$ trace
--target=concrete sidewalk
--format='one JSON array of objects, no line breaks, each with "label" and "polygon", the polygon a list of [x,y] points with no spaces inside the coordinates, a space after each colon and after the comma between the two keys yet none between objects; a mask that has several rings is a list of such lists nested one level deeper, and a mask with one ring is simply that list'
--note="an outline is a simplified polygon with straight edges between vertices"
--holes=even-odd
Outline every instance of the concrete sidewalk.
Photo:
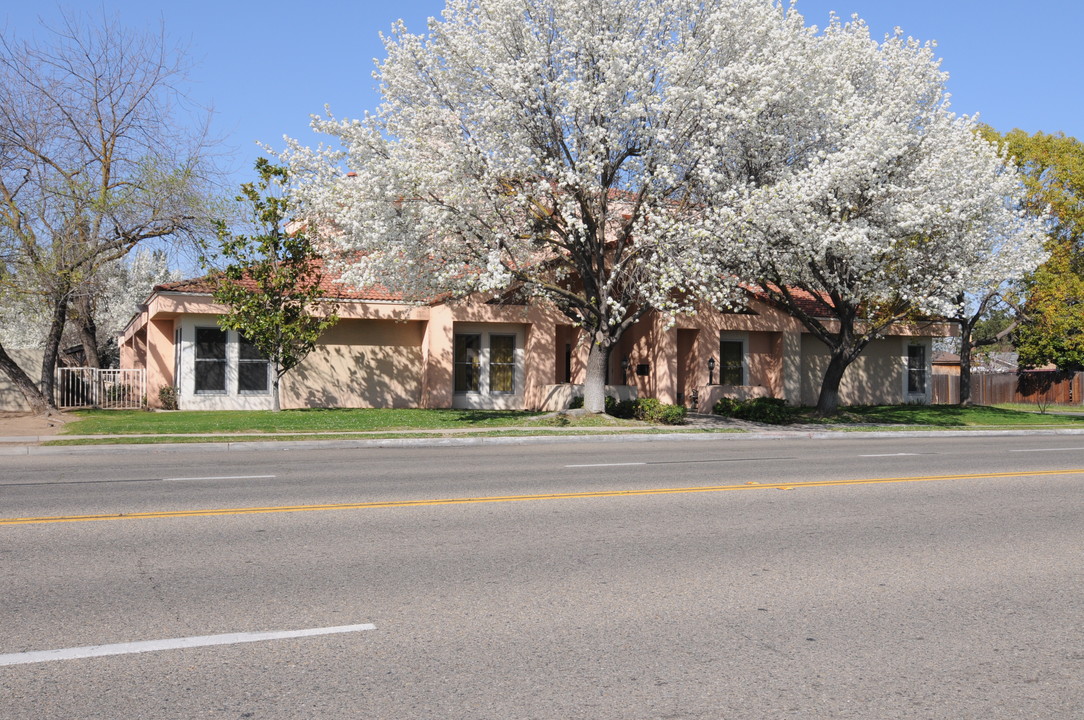
[{"label": "concrete sidewalk", "polygon": [[[371,431],[333,431],[310,433],[257,433],[105,435],[0,436],[0,455],[115,454],[140,454],[170,452],[216,452],[336,448],[427,447],[477,445],[514,445],[597,442],[655,442],[673,440],[722,441],[800,438],[815,440],[908,437],[985,437],[1039,435],[1084,435],[1084,429],[932,430],[893,430],[891,426],[867,426],[859,431],[852,425],[829,428],[819,425],[768,426],[709,415],[691,415],[688,424],[681,426],[598,427],[592,428],[535,427],[471,428],[435,430]],[[40,443],[57,440],[132,439],[160,439],[167,442],[49,446]],[[172,438],[213,438],[222,436],[238,439],[221,442],[168,442]],[[279,436],[304,439],[276,440]]]}]

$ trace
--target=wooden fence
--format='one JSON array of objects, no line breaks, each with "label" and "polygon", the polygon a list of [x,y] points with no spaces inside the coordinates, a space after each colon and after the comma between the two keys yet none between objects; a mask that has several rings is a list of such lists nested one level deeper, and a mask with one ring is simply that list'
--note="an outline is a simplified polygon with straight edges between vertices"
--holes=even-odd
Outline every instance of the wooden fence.
[{"label": "wooden fence", "polygon": [[[1081,405],[1084,398],[1084,373],[1055,371],[1021,371],[1006,373],[971,373],[971,399],[975,405],[992,405],[1005,403]],[[957,404],[959,400],[959,377],[951,375],[932,375],[932,402],[936,404]]]}]

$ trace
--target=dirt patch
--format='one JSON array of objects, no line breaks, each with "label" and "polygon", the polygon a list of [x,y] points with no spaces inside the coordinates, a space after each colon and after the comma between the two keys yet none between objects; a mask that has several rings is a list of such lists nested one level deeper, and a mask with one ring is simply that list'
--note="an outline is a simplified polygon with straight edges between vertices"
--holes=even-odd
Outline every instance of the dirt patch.
[{"label": "dirt patch", "polygon": [[66,423],[77,418],[62,413],[49,416],[15,412],[0,412],[0,437],[39,436],[56,435]]}]

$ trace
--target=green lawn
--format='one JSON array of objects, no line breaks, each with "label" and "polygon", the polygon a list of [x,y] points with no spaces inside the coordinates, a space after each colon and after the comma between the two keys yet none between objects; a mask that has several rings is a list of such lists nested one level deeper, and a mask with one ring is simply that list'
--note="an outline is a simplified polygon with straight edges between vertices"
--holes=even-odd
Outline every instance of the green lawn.
[{"label": "green lawn", "polygon": [[1084,414],[1084,406],[1080,405],[1064,405],[1050,404],[1040,407],[1040,405],[1033,403],[1007,403],[995,405],[994,407],[1011,410],[1038,413],[1038,412],[1057,413]]},{"label": "green lawn", "polygon": [[[540,413],[511,411],[404,409],[330,409],[326,410],[250,411],[187,411],[165,412],[90,410],[71,413],[79,419],[67,424],[62,433],[69,435],[215,435],[218,440],[243,440],[246,433],[274,433],[299,439],[306,433],[429,433],[450,430],[480,434],[495,428],[518,428],[513,434],[525,434],[540,428],[577,430],[644,427],[642,423],[599,416],[567,418],[563,416],[542,417]],[[937,429],[968,428],[1084,427],[1084,417],[1078,417],[996,407],[920,406],[897,406],[848,407],[829,420],[813,418],[811,409],[802,409],[795,422],[820,424],[833,429],[866,429],[869,425]]]},{"label": "green lawn", "polygon": [[1051,426],[1084,428],[1084,417],[1078,417],[1039,413],[1035,410],[1028,411],[1001,407],[985,406],[964,407],[949,405],[906,405],[902,406],[859,406],[843,408],[836,417],[817,421],[830,425],[863,424],[881,424],[936,428],[972,428],[985,427],[994,428]]},{"label": "green lawn", "polygon": [[267,411],[187,411],[165,412],[98,410],[75,411],[71,414],[80,419],[67,424],[63,434],[89,435],[108,434],[118,435],[161,434],[233,434],[257,432],[291,433],[344,432],[461,429],[518,426],[539,414],[529,412],[501,411],[396,409],[330,409],[326,410],[285,410],[278,413]]}]

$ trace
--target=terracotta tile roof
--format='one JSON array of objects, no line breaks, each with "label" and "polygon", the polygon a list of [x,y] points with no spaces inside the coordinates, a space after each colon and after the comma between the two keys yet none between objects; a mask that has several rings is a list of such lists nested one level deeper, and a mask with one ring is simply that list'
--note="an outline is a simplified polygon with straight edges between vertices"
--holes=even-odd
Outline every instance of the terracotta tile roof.
[{"label": "terracotta tile roof", "polygon": [[[324,297],[335,300],[378,301],[403,302],[403,293],[390,291],[385,287],[377,285],[361,288],[356,288],[341,282],[339,274],[331,269],[325,269],[319,285]],[[214,290],[214,283],[211,276],[187,279],[158,285],[154,287],[154,291],[167,292],[179,292],[211,295]],[[257,285],[249,277],[241,280],[241,284],[254,291]]]},{"label": "terracotta tile roof", "polygon": [[[815,294],[799,288],[790,288],[789,293],[800,310],[811,317],[824,318],[834,317],[833,306],[831,301],[826,294]],[[747,291],[757,300],[773,306],[779,306],[769,295],[762,286],[747,286]]]}]

